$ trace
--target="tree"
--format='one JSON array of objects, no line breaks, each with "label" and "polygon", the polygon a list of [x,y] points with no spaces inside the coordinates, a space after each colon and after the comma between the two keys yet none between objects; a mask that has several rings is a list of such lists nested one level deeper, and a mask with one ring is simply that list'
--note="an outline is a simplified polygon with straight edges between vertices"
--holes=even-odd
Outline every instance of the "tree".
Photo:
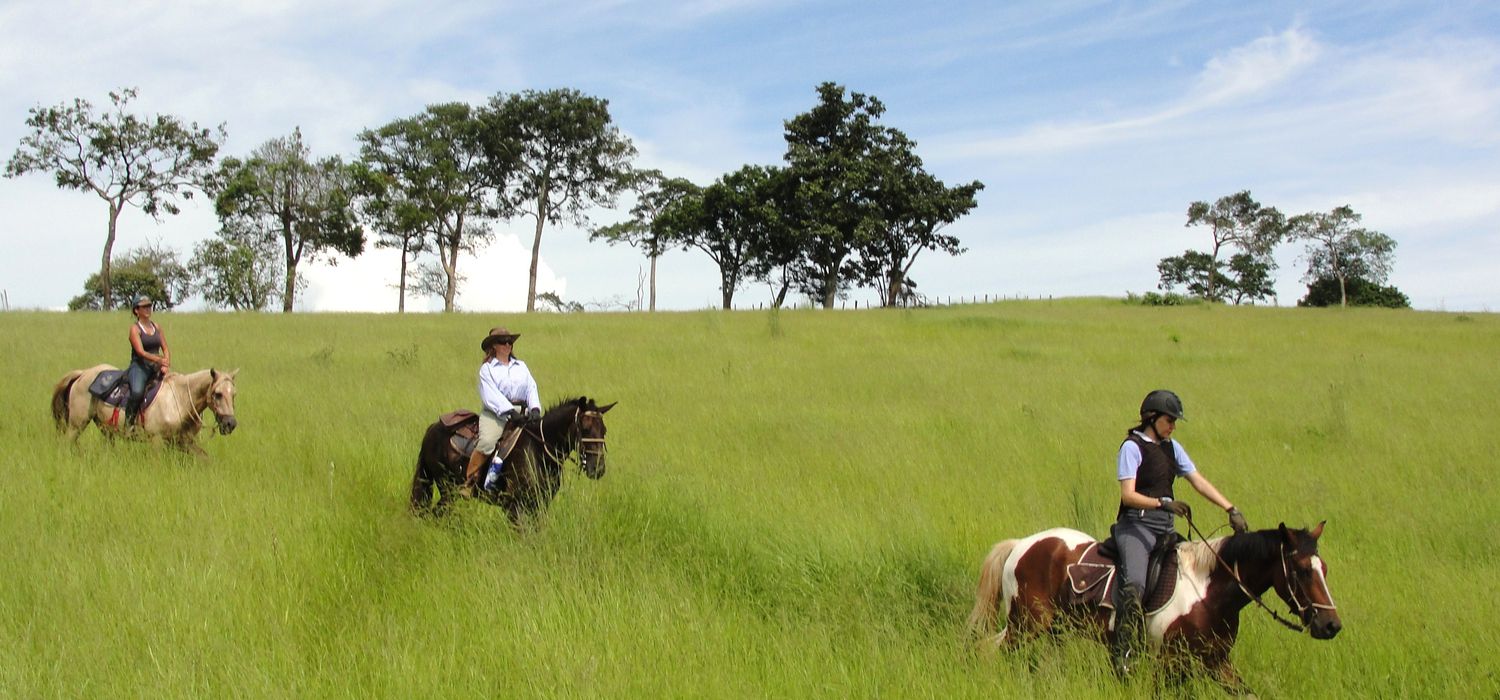
[{"label": "tree", "polygon": [[531,90],[508,96],[496,95],[490,101],[490,113],[503,137],[490,140],[489,147],[499,149],[491,158],[515,157],[516,176],[510,181],[507,193],[508,205],[535,220],[526,311],[534,311],[541,241],[545,225],[568,222],[587,225],[586,210],[597,205],[611,206],[619,192],[631,182],[631,160],[637,153],[630,140],[614,125],[609,114],[607,100],[589,96],[571,88],[546,91]]},{"label": "tree", "polygon": [[1410,308],[1410,301],[1406,295],[1393,286],[1383,286],[1356,276],[1348,278],[1342,282],[1334,277],[1326,277],[1318,278],[1308,285],[1307,295],[1297,303],[1299,307],[1326,307],[1336,305],[1381,307],[1386,308]]},{"label": "tree", "polygon": [[133,87],[109,93],[113,109],[98,115],[88,101],[76,98],[71,105],[31,108],[26,123],[32,130],[6,165],[5,176],[11,179],[34,171],[51,171],[59,188],[93,192],[108,205],[108,227],[98,275],[103,307],[113,307],[111,260],[120,215],[126,206],[137,206],[159,222],[164,214],[179,214],[176,198],[190,199],[212,166],[215,155],[227,136],[222,124],[215,130],[199,127],[196,122],[184,125],[178,118],[166,115],[136,116],[125,111],[138,92]]},{"label": "tree", "polygon": [[633,172],[630,187],[636,193],[636,202],[631,211],[631,218],[623,222],[595,228],[590,234],[590,241],[602,239],[612,244],[623,242],[642,249],[650,261],[649,284],[649,311],[656,311],[657,259],[676,244],[658,223],[658,219],[665,208],[674,202],[694,192],[698,188],[689,181],[681,178],[667,178],[657,169]]},{"label": "tree", "polygon": [[281,296],[283,312],[291,313],[299,284],[298,268],[304,261],[313,262],[324,257],[336,265],[335,252],[354,257],[364,252],[365,235],[356,218],[353,203],[353,171],[336,155],[313,161],[309,147],[304,144],[298,128],[288,137],[271,139],[253,151],[248,159],[228,158],[221,165],[215,184],[217,213],[227,229],[235,229],[252,239],[280,241],[285,269]]},{"label": "tree", "polygon": [[779,215],[768,190],[773,181],[773,170],[760,166],[745,166],[738,171],[724,175],[712,185],[697,191],[690,191],[666,206],[657,219],[665,234],[685,247],[695,248],[707,254],[719,268],[722,309],[731,309],[734,295],[745,279],[753,276],[758,260],[762,259],[767,237]]},{"label": "tree", "polygon": [[[385,234],[414,242],[420,232],[423,247],[435,248],[444,280],[437,290],[430,272],[418,270],[417,288],[441,292],[445,312],[455,311],[454,301],[462,278],[458,269],[459,253],[479,251],[494,236],[485,221],[501,215],[507,210],[496,197],[509,175],[512,161],[492,142],[499,139],[493,121],[463,102],[428,106],[422,113],[361,133],[361,192],[376,213],[376,221],[389,228]],[[407,261],[403,253],[400,308],[404,309]]]},{"label": "tree", "polygon": [[1290,226],[1291,238],[1308,242],[1304,258],[1308,266],[1302,281],[1310,285],[1325,277],[1338,280],[1340,305],[1348,306],[1348,279],[1359,278],[1378,286],[1386,281],[1393,263],[1395,241],[1388,235],[1356,226],[1362,217],[1345,204],[1326,213],[1312,212],[1294,217]]},{"label": "tree", "polygon": [[[1201,200],[1190,204],[1186,226],[1205,225],[1211,227],[1212,245],[1208,254],[1211,268],[1218,270],[1221,250],[1226,245],[1231,246],[1274,269],[1271,252],[1287,233],[1287,223],[1284,216],[1275,208],[1261,206],[1247,190],[1219,198],[1212,206]],[[1209,274],[1206,278],[1207,287],[1200,296],[1211,301],[1221,301],[1226,297],[1218,291],[1218,277]]]},{"label": "tree", "polygon": [[893,148],[887,149],[880,160],[879,187],[876,192],[876,202],[880,212],[880,223],[860,247],[860,282],[875,287],[880,294],[883,306],[898,306],[904,292],[916,285],[908,276],[921,250],[940,250],[954,256],[965,252],[956,237],[940,233],[942,229],[977,206],[976,193],[985,187],[978,180],[950,188],[924,170],[909,143],[903,138],[893,140]]},{"label": "tree", "polygon": [[175,251],[155,243],[130,251],[113,262],[114,289],[119,292],[112,303],[106,300],[102,275],[96,272],[85,281],[84,293],[69,301],[68,310],[90,310],[129,309],[137,296],[144,295],[151,298],[158,308],[169,309],[181,304],[192,292],[192,278],[187,268],[182,265]]},{"label": "tree", "polygon": [[[418,203],[407,199],[397,179],[390,174],[372,169],[370,161],[360,160],[353,164],[355,169],[355,188],[359,195],[361,217],[377,232],[376,247],[398,250],[400,258],[397,286],[398,292],[398,313],[404,313],[407,290],[416,273],[411,267],[428,247],[427,224],[429,220]],[[434,295],[444,296],[445,284],[438,287]]]},{"label": "tree", "polygon": [[278,290],[282,285],[282,272],[284,268],[278,259],[280,252],[274,242],[264,237],[227,235],[222,234],[218,238],[201,241],[196,245],[188,266],[197,290],[209,306],[243,310],[262,311],[270,308],[279,297]]},{"label": "tree", "polygon": [[1171,291],[1180,286],[1185,288],[1189,295],[1207,300],[1211,288],[1219,300],[1230,299],[1236,304],[1266,299],[1274,295],[1269,261],[1242,252],[1232,256],[1227,266],[1215,262],[1209,254],[1189,249],[1181,256],[1164,258],[1157,264],[1160,277],[1159,289]]}]

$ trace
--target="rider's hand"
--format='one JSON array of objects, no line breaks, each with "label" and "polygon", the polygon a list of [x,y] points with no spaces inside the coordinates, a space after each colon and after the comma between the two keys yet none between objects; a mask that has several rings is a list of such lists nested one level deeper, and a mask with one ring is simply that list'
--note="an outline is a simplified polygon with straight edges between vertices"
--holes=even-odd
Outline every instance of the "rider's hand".
[{"label": "rider's hand", "polygon": [[1160,501],[1160,509],[1169,511],[1175,515],[1185,517],[1190,517],[1191,510],[1187,503],[1164,497]]},{"label": "rider's hand", "polygon": [[534,407],[528,410],[528,420],[535,420],[540,419],[541,415],[541,409]]},{"label": "rider's hand", "polygon": [[1242,513],[1236,508],[1232,508],[1228,511],[1229,523],[1233,531],[1237,534],[1246,533],[1249,529],[1248,524]]}]

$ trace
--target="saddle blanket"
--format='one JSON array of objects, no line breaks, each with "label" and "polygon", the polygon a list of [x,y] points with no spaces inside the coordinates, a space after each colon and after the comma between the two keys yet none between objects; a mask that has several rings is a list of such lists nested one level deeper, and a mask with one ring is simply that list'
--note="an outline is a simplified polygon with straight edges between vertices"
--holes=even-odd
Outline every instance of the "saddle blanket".
[{"label": "saddle blanket", "polygon": [[[1118,583],[1115,575],[1117,570],[1114,560],[1100,551],[1101,543],[1096,542],[1089,545],[1077,562],[1068,566],[1066,571],[1072,597],[1070,602],[1113,609],[1113,592]],[[1161,555],[1161,561],[1153,579],[1147,580],[1147,592],[1143,601],[1143,608],[1148,614],[1156,612],[1167,604],[1175,591],[1178,567],[1177,549],[1173,546]]]},{"label": "saddle blanket", "polygon": [[[124,407],[129,397],[129,386],[124,377],[125,370],[104,370],[99,373],[89,387],[89,392],[94,396],[107,404],[117,407]],[[160,380],[154,378],[148,381],[144,393],[142,404],[142,413],[152,403],[160,387]]]}]

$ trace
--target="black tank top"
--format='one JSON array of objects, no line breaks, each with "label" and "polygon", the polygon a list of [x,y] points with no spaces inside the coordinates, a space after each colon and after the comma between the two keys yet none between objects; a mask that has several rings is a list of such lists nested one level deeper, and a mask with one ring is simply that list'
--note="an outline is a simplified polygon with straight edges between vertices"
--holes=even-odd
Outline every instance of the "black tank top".
[{"label": "black tank top", "polygon": [[[152,332],[148,334],[137,321],[140,343],[143,350],[152,355],[160,355],[162,345],[159,326],[153,323]],[[146,367],[154,367],[155,363],[140,355],[132,344],[131,351],[132,361]]]}]

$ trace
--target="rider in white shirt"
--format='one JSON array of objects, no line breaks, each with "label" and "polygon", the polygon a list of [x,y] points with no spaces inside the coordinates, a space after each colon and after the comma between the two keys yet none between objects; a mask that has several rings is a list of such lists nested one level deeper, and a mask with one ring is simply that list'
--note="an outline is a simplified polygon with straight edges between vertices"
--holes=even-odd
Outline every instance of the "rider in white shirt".
[{"label": "rider in white shirt", "polygon": [[[466,470],[464,489],[471,494],[484,471],[484,467],[502,436],[507,421],[523,417],[537,419],[541,413],[538,388],[525,363],[513,355],[513,345],[520,335],[511,333],[504,326],[492,329],[480,345],[486,356],[478,371],[478,389],[482,405],[479,421],[479,436]],[[484,484],[485,488],[492,489],[497,483],[501,469],[501,460],[497,458],[493,461]]]}]

